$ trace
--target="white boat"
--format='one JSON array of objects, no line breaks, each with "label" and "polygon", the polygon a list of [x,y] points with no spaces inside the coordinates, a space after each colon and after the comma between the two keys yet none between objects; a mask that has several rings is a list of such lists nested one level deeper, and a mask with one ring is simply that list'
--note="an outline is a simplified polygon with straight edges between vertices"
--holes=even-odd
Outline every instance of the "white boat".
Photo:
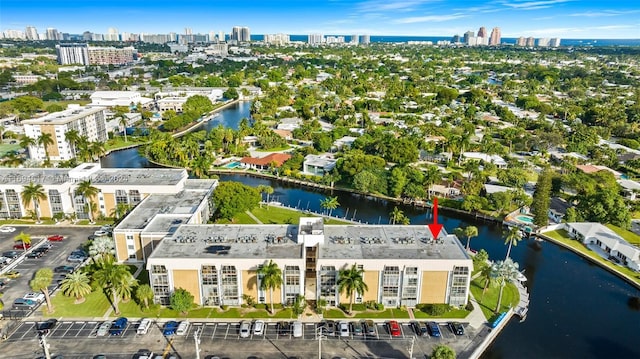
[{"label": "white boat", "polygon": [[517,279],[518,281],[523,282],[527,281],[527,279],[525,275],[521,272],[518,272]]}]

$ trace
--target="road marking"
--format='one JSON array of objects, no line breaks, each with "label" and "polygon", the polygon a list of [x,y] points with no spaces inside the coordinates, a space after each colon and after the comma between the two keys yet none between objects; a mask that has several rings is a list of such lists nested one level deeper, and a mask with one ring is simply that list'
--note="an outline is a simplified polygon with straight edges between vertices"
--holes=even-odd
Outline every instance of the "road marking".
[{"label": "road marking", "polygon": [[75,336],[76,337],[78,337],[80,334],[81,333],[85,330],[84,329],[87,325],[87,323],[83,323],[82,327],[80,328]]}]

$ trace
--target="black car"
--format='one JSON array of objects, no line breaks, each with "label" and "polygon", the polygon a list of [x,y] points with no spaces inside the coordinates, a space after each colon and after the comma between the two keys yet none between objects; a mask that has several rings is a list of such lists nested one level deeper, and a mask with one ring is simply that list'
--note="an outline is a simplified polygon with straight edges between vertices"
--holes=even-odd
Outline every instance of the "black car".
[{"label": "black car", "polygon": [[36,323],[36,329],[39,335],[46,335],[54,328],[57,323],[57,319],[49,319],[48,321]]},{"label": "black car", "polygon": [[423,322],[417,322],[417,321],[412,323],[414,330],[418,336],[427,336],[428,334],[428,330],[426,324]]},{"label": "black car", "polygon": [[456,335],[464,335],[464,328],[462,324],[458,322],[450,322],[448,325],[450,330]]},{"label": "black car", "polygon": [[32,251],[26,255],[27,258],[36,259],[41,257],[45,254],[42,252]]},{"label": "black car", "polygon": [[7,251],[2,254],[2,256],[9,258],[14,259],[20,256],[22,252],[16,251]]},{"label": "black car", "polygon": [[48,253],[48,252],[50,248],[45,246],[40,246],[42,247],[39,247],[33,250],[33,252],[39,252],[45,254],[43,253]]},{"label": "black car", "polygon": [[282,321],[278,323],[278,330],[279,334],[283,335],[287,335],[291,333],[291,326],[289,322],[285,321]]},{"label": "black car", "polygon": [[65,274],[72,273],[75,269],[75,267],[66,265],[62,265],[64,266],[59,266],[54,268],[54,272],[57,273],[61,273]]}]

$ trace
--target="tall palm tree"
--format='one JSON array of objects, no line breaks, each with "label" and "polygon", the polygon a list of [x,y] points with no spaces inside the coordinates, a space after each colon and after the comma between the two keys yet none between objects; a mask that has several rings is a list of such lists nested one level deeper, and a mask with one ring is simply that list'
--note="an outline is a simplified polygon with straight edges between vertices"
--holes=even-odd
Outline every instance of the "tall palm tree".
[{"label": "tall palm tree", "polygon": [[394,206],[393,210],[390,214],[391,222],[392,220],[392,225],[395,225],[397,221],[401,219],[404,215],[402,210],[401,210],[396,206]]},{"label": "tall palm tree", "polygon": [[127,203],[118,203],[111,211],[109,215],[117,220],[126,215],[131,208],[131,206]]},{"label": "tall palm tree", "polygon": [[105,152],[104,142],[98,141],[94,141],[96,142],[91,142],[90,146],[91,160],[98,159],[104,155],[106,151]]},{"label": "tall palm tree", "polygon": [[14,241],[23,243],[23,248],[26,253],[26,251],[28,246],[30,246],[32,242],[31,235],[27,233],[25,233],[21,231],[14,239]]},{"label": "tall palm tree", "polygon": [[96,196],[99,192],[99,189],[93,186],[91,180],[86,180],[79,183],[74,194],[83,196],[84,201],[84,205],[86,206],[89,217],[90,222],[93,223],[93,211],[91,198]]},{"label": "tall palm tree", "polygon": [[270,310],[272,314],[274,312],[273,301],[273,289],[282,287],[283,281],[282,271],[277,264],[270,260],[268,264],[264,265],[258,269],[257,273],[260,278],[261,276],[260,287],[263,290],[269,289],[270,293]]},{"label": "tall palm tree", "polygon": [[76,299],[76,303],[80,303],[84,301],[84,297],[92,292],[92,289],[90,285],[90,280],[87,273],[82,271],[76,271],[66,275],[65,279],[60,283],[60,288],[65,295],[75,297]]},{"label": "tall palm tree", "polygon": [[94,239],[89,249],[89,253],[92,258],[97,262],[112,260],[115,255],[115,245],[114,241],[111,237],[105,236],[101,236]]},{"label": "tall palm tree", "polygon": [[43,146],[45,153],[45,155],[48,162],[49,158],[48,147],[56,143],[51,133],[41,133],[37,140],[37,144]]},{"label": "tall palm tree", "polygon": [[138,280],[136,279],[129,272],[129,275],[124,277],[123,279],[116,288],[119,297],[122,298],[123,302],[127,302],[131,299],[134,289],[138,284]]},{"label": "tall palm tree", "polygon": [[100,267],[93,275],[94,280],[111,295],[112,304],[116,315],[120,314],[118,303],[122,290],[123,282],[125,285],[131,281],[127,278],[132,276],[127,267],[126,266],[117,264],[112,261],[105,261],[100,263]]},{"label": "tall palm tree", "polygon": [[361,294],[368,290],[368,287],[364,280],[364,270],[357,267],[354,263],[349,269],[343,269],[339,271],[337,284],[339,292],[349,294],[350,297],[349,312],[352,312],[352,306],[355,292],[361,293]]},{"label": "tall palm tree", "polygon": [[135,295],[138,300],[139,301],[144,303],[146,309],[149,307],[149,301],[154,299],[154,294],[153,290],[150,285],[146,284],[142,284],[137,287],[135,291]]},{"label": "tall palm tree", "polygon": [[470,249],[470,241],[472,237],[478,236],[478,228],[475,226],[470,225],[464,228],[464,235],[467,239],[466,247],[466,251]]},{"label": "tall palm tree", "polygon": [[522,240],[522,235],[520,229],[517,227],[510,227],[510,228],[505,234],[505,240],[504,244],[507,245],[508,243],[508,248],[505,260],[509,258],[510,257],[510,253],[512,246],[517,246],[518,242]]},{"label": "tall palm tree", "polygon": [[328,210],[329,210],[329,214],[327,215],[331,216],[333,210],[337,208],[340,205],[338,201],[337,196],[335,197],[328,197],[322,200],[320,204],[323,209]]},{"label": "tall palm tree", "polygon": [[40,291],[44,294],[47,307],[49,313],[53,313],[53,308],[51,302],[48,288],[51,284],[53,279],[53,273],[52,269],[48,268],[40,268],[35,274],[33,278],[29,283],[32,290],[36,291]]},{"label": "tall palm tree", "polygon": [[484,282],[483,291],[482,298],[481,296],[481,301],[482,301],[485,293],[489,286],[491,286],[494,282],[495,277],[494,275],[493,266],[491,265],[484,265],[480,271],[480,280]]},{"label": "tall palm tree", "polygon": [[127,141],[127,130],[128,120],[123,114],[119,119],[118,124],[119,122],[119,125],[123,126],[123,132],[125,140],[126,143]]},{"label": "tall palm tree", "polygon": [[45,200],[47,197],[44,190],[43,186],[40,184],[35,184],[31,181],[30,184],[24,186],[22,192],[21,191],[22,202],[25,208],[31,203],[32,203],[36,215],[37,223],[40,223],[40,217],[39,206],[38,204],[40,200]]},{"label": "tall palm tree", "polygon": [[501,302],[504,288],[507,282],[514,281],[516,280],[519,272],[518,267],[519,267],[518,263],[512,261],[510,257],[504,260],[506,261],[499,261],[493,264],[492,270],[497,281],[500,286],[498,301],[496,307],[494,311],[498,313],[501,307]]},{"label": "tall palm tree", "polygon": [[6,155],[2,160],[2,164],[3,164],[9,167],[17,167],[22,164],[23,160],[24,159],[16,154],[17,153],[12,152]]},{"label": "tall palm tree", "polygon": [[78,131],[74,129],[70,129],[72,130],[68,130],[65,134],[65,139],[69,144],[70,145],[72,154],[75,155],[76,153],[76,145],[79,143],[80,139],[80,135]]}]

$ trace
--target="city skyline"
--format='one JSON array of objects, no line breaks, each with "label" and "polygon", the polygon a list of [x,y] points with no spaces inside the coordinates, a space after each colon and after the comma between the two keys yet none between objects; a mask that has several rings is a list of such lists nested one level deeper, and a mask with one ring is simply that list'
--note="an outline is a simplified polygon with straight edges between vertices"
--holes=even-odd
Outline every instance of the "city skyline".
[{"label": "city skyline", "polygon": [[14,29],[24,30],[27,26],[35,26],[40,33],[51,27],[64,32],[80,34],[85,31],[107,33],[109,28],[117,28],[120,32],[139,33],[183,33],[185,28],[193,29],[194,34],[221,30],[229,33],[234,26],[247,26],[255,34],[283,33],[294,34],[322,33],[327,34],[361,34],[399,36],[445,36],[460,35],[469,30],[476,31],[481,26],[502,28],[502,37],[517,37],[521,36],[606,39],[640,39],[640,9],[630,0],[604,2],[589,0],[490,0],[486,1],[470,0],[465,1],[419,0],[374,0],[352,1],[342,0],[294,1],[280,0],[259,2],[241,0],[231,3],[217,3],[201,1],[188,1],[189,5],[161,0],[151,2],[144,0],[133,3],[116,0],[102,6],[89,5],[85,2],[70,0],[62,4],[36,0],[26,3],[16,0],[3,0],[3,9],[0,15],[1,30]]}]

